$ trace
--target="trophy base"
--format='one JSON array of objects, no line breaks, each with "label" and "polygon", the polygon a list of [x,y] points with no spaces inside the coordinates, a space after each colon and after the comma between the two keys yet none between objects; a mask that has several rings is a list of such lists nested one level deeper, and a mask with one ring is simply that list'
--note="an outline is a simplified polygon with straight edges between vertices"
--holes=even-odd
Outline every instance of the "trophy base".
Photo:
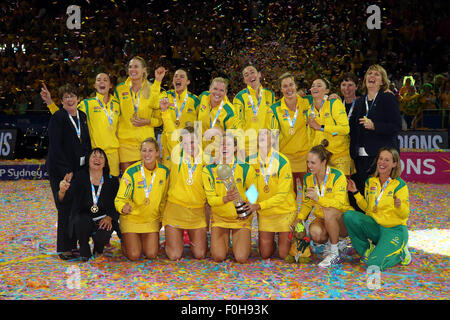
[{"label": "trophy base", "polygon": [[251,215],[251,212],[244,211],[246,210],[242,208],[244,206],[243,202],[241,205],[237,206],[235,206],[237,213],[238,218],[241,219],[245,218]]}]

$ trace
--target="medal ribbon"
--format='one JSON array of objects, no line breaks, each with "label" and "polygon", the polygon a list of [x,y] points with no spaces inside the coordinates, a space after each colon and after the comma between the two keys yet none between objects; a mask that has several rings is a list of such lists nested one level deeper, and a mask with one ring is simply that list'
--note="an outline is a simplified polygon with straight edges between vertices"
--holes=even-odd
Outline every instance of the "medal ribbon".
[{"label": "medal ribbon", "polygon": [[321,192],[319,191],[318,184],[318,179],[316,183],[316,179],[314,173],[313,175],[313,180],[316,191],[319,197],[323,197],[325,193],[325,186],[330,172],[330,168],[331,167],[327,166],[326,173],[323,183]]},{"label": "medal ribbon", "polygon": [[95,193],[94,183],[93,185],[92,181],[92,177],[90,177],[91,183],[91,187],[92,195],[93,205],[96,206],[97,206],[98,201],[102,188],[103,182],[104,184],[104,180],[103,175],[100,182],[100,183],[98,187],[97,193]]},{"label": "medal ribbon", "polygon": [[184,110],[186,102],[187,102],[188,94],[188,92],[186,92],[186,96],[185,97],[182,105],[178,113],[178,107],[177,103],[176,92],[173,93],[175,108],[176,116],[176,120],[180,120],[179,119],[181,116],[183,110]]},{"label": "medal ribbon", "polygon": [[380,200],[387,186],[391,180],[390,176],[384,184],[379,195],[375,200],[375,207],[377,207]]},{"label": "medal ribbon", "polygon": [[82,138],[81,137],[81,130],[80,119],[78,109],[77,110],[77,119],[78,127],[76,124],[71,115],[68,113],[69,118],[73,125],[75,129],[78,139]]},{"label": "medal ribbon", "polygon": [[[315,115],[314,108],[314,101],[311,105],[311,110],[310,115]],[[321,109],[326,99],[325,97],[324,100],[322,102],[320,107],[318,111],[318,114],[320,114]]]},{"label": "medal ribbon", "polygon": [[372,101],[370,108],[369,109],[368,100],[368,96],[367,94],[365,98],[366,110],[366,114],[365,116],[367,117],[369,112],[373,106],[377,95],[378,93],[377,91],[377,93]]},{"label": "medal ribbon", "polygon": [[150,184],[147,189],[147,184],[144,169],[142,164],[140,169],[143,179],[144,189],[145,197],[148,198],[149,198],[149,194],[151,191],[156,174],[156,168],[152,175],[152,179]]},{"label": "medal ribbon", "polygon": [[269,179],[271,173],[272,161],[274,157],[274,153],[272,153],[269,163],[268,170],[268,174],[266,175],[263,168],[263,165],[260,159],[260,165],[262,175],[263,173],[263,178],[266,186],[268,185]]},{"label": "medal ribbon", "polygon": [[131,96],[134,109],[135,113],[137,114],[138,109],[140,102],[140,95],[142,87],[142,84],[141,87],[138,92],[137,104],[135,104],[133,95],[131,82],[130,81],[129,89]]},{"label": "medal ribbon", "polygon": [[188,167],[189,179],[191,179],[192,181],[193,171],[194,173],[197,166],[197,163],[195,163],[195,164],[192,168],[191,165],[191,160],[190,158],[188,162],[187,165],[188,163]]},{"label": "medal ribbon", "polygon": [[[211,110],[210,113],[209,117],[210,123],[210,128],[213,128],[219,116],[224,104],[224,100],[223,99],[219,107],[213,122],[211,122]],[[211,109],[212,111],[212,108]]]},{"label": "medal ribbon", "polygon": [[253,112],[253,115],[256,116],[257,116],[259,109],[263,94],[263,89],[261,86],[257,106],[255,110],[254,102],[250,93],[247,87],[246,90],[246,91],[248,95]]},{"label": "medal ribbon", "polygon": [[297,107],[294,115],[293,120],[291,120],[288,110],[285,110],[286,116],[288,120],[290,127],[293,129],[295,125],[297,119],[298,113],[298,109]]},{"label": "medal ribbon", "polygon": [[113,125],[113,119],[114,115],[113,110],[113,103],[111,100],[110,107],[110,111],[111,113],[109,115],[106,109],[103,105],[101,101],[97,96],[96,98],[102,109],[106,115],[109,123],[111,124],[109,125]]}]

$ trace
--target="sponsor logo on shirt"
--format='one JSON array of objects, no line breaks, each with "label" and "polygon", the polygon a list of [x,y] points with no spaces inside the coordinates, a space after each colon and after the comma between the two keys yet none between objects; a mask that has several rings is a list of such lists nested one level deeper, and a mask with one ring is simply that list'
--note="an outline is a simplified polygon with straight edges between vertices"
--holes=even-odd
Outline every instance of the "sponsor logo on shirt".
[{"label": "sponsor logo on shirt", "polygon": [[125,96],[129,94],[129,92],[125,91],[126,92],[122,92],[122,96]]},{"label": "sponsor logo on shirt", "polygon": [[328,193],[332,192],[332,188],[327,188],[326,191]]}]

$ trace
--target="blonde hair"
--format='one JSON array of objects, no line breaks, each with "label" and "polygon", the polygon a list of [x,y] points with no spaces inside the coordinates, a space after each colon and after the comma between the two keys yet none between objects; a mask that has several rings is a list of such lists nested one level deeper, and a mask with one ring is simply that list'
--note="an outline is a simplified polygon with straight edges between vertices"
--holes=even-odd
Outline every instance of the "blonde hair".
[{"label": "blonde hair", "polygon": [[142,87],[142,94],[145,99],[148,99],[150,96],[150,92],[151,92],[150,88],[150,84],[148,80],[147,79],[148,75],[147,68],[147,64],[144,58],[143,58],[139,56],[136,56],[129,60],[129,61],[127,65],[128,69],[132,60],[136,60],[140,62],[141,65],[144,69],[142,80],[143,80]]},{"label": "blonde hair", "polygon": [[213,84],[217,82],[222,83],[225,85],[225,89],[227,92],[228,86],[228,82],[229,84],[228,80],[222,77],[218,77],[214,78],[211,82],[210,87],[210,90],[213,85]]},{"label": "blonde hair", "polygon": [[380,65],[376,64],[374,64],[369,67],[364,76],[362,87],[362,90],[367,93],[366,80],[368,73],[373,70],[379,71],[382,77],[382,82],[383,82],[380,89],[384,91],[385,91],[388,89],[389,89],[390,82],[388,78],[386,70]]},{"label": "blonde hair", "polygon": [[[389,147],[384,147],[379,150],[379,151],[375,161],[376,164],[380,156],[381,152],[385,151],[390,152],[393,158],[393,162],[398,164],[391,170],[390,177],[393,179],[400,177],[401,173],[401,169],[400,156],[398,152],[395,148]],[[374,174],[374,178],[379,176],[378,168],[377,166]]]},{"label": "blonde hair", "polygon": [[145,144],[143,143],[150,143],[154,144],[155,149],[158,153],[160,151],[158,142],[153,137],[148,137],[150,138],[147,138],[143,141],[142,141],[140,149],[141,150],[143,145]]},{"label": "blonde hair", "polygon": [[281,84],[284,79],[291,78],[294,82],[295,84],[295,79],[294,75],[289,72],[286,72],[282,74],[278,79],[278,83],[280,88],[281,88]]}]

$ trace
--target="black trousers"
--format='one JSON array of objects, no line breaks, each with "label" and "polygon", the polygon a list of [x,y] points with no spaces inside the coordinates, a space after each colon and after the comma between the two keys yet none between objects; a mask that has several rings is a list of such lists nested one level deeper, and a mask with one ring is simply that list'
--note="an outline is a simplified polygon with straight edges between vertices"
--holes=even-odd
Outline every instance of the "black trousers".
[{"label": "black trousers", "polygon": [[89,240],[91,236],[94,243],[94,253],[103,253],[104,247],[109,241],[111,237],[113,230],[108,231],[103,229],[99,229],[100,220],[94,222],[91,215],[87,214],[79,214],[75,219],[74,224],[76,237],[78,240],[80,248],[80,256],[85,257],[91,257],[92,253],[89,244]]},{"label": "black trousers", "polygon": [[69,229],[70,223],[71,203],[59,203],[57,199],[58,195],[59,188],[59,184],[62,179],[63,178],[59,179],[54,177],[49,177],[49,180],[56,207],[58,213],[57,224],[57,252],[65,252],[70,251],[77,248],[77,243],[76,239],[73,234]]},{"label": "black trousers", "polygon": [[358,189],[362,195],[364,195],[365,187],[365,182],[369,176],[375,172],[376,166],[375,159],[376,161],[376,156],[357,156],[355,162],[356,174],[352,176]]}]

